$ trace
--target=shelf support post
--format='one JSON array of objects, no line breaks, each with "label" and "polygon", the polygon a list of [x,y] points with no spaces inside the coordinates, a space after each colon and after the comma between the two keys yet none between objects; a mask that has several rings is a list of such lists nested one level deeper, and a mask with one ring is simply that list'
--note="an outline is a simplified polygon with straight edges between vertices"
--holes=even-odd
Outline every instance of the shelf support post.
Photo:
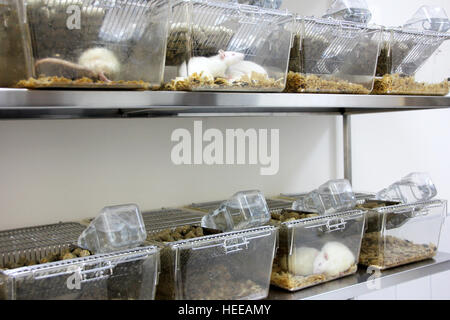
[{"label": "shelf support post", "polygon": [[343,113],[343,133],[344,145],[343,143],[344,151],[344,177],[350,181],[350,183],[353,183],[352,178],[352,162],[351,129],[351,115],[347,113]]}]

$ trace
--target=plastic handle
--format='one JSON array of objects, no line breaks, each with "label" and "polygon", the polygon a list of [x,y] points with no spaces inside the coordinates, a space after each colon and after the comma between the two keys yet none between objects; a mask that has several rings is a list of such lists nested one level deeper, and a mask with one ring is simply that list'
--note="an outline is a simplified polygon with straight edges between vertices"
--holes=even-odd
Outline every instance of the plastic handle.
[{"label": "plastic handle", "polygon": [[325,226],[325,230],[322,230],[326,233],[329,233],[334,232],[340,230],[344,230],[346,226],[347,222],[342,218],[338,218],[340,219],[332,219],[328,220]]},{"label": "plastic handle", "polygon": [[[80,272],[81,276],[81,283],[93,281],[107,278],[112,275],[113,275],[113,271],[114,265],[110,264],[107,264],[109,265],[103,267],[87,270],[82,271]],[[109,273],[105,275],[105,271]],[[92,276],[88,278],[89,274],[90,275]]]},{"label": "plastic handle", "polygon": [[250,5],[242,4],[238,6],[241,11],[248,12],[256,13],[261,11],[260,7]]},{"label": "plastic handle", "polygon": [[248,249],[249,241],[244,237],[245,238],[235,239],[230,239],[231,242],[231,240],[236,241],[238,241],[238,243],[229,244],[228,246],[227,241],[224,242],[223,247],[225,251],[225,254],[227,254],[244,250],[244,249]]}]

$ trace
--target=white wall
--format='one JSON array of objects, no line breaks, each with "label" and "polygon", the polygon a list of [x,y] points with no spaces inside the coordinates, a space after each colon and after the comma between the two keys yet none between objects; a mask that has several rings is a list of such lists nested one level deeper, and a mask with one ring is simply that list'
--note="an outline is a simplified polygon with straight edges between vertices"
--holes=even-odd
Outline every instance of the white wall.
[{"label": "white wall", "polygon": [[[104,205],[132,202],[138,203],[143,210],[167,206],[181,205],[189,202],[222,199],[227,197],[237,190],[259,188],[269,196],[282,192],[306,191],[328,179],[342,177],[342,117],[305,115],[285,118],[216,118],[204,119],[204,127],[225,128],[280,128],[280,173],[272,177],[259,176],[259,166],[189,166],[177,167],[170,162],[170,135],[174,128],[192,128],[193,119],[86,120],[28,121],[0,121],[0,229],[79,219],[95,215]],[[450,199],[450,169],[448,165],[450,158],[448,143],[450,139],[450,110],[356,116],[353,121],[354,179],[355,189],[376,190],[411,171],[423,170],[431,173],[439,189],[439,197]],[[397,298],[450,298],[448,290],[450,275],[443,274],[386,290],[370,297]],[[369,1],[374,10],[374,19],[384,23],[393,23],[410,15],[421,1],[374,1]],[[326,0],[309,1],[285,0],[285,6],[306,15],[320,15],[329,6]],[[448,225],[440,248],[450,252]],[[387,15],[381,16],[377,8],[392,8]],[[449,1],[436,1],[446,7],[450,14]],[[444,59],[450,61],[448,53]]]}]

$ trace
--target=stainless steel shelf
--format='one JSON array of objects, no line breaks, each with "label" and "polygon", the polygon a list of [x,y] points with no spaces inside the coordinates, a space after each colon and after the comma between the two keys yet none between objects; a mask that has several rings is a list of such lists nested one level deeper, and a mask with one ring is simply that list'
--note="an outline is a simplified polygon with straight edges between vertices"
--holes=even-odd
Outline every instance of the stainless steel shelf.
[{"label": "stainless steel shelf", "polygon": [[[372,292],[376,289],[371,289],[370,285],[373,282],[367,283],[370,276],[366,269],[361,269],[357,274],[292,293],[283,290],[272,286],[268,299],[273,300],[292,300],[313,299],[311,300],[349,299]],[[382,289],[427,276],[450,270],[450,254],[440,252],[432,259],[388,270],[382,271],[379,279],[379,289]]]},{"label": "stainless steel shelf", "polygon": [[396,96],[378,96],[314,94],[254,93],[182,92],[129,91],[49,90],[0,89],[0,119],[43,118],[111,118],[163,116],[191,116],[195,115],[210,116],[243,115],[273,115],[311,112],[316,113],[341,113],[380,112],[425,109],[450,108],[450,97]]}]

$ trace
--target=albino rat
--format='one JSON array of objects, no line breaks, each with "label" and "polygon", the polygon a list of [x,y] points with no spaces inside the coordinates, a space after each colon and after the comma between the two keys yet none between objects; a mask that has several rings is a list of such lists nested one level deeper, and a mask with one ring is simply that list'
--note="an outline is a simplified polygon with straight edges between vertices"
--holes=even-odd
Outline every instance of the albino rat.
[{"label": "albino rat", "polygon": [[78,60],[78,64],[92,71],[99,76],[100,79],[104,81],[109,81],[108,77],[110,78],[120,72],[120,62],[116,57],[113,52],[105,48],[98,47],[96,48],[92,48],[87,50],[82,53]]},{"label": "albino rat", "polygon": [[250,78],[253,72],[259,74],[260,74],[268,78],[268,74],[266,70],[261,66],[251,61],[241,61],[237,63],[230,66],[229,67],[226,73],[228,79],[235,80],[239,80],[242,76],[246,75]]},{"label": "albino rat", "polygon": [[180,66],[179,73],[179,77],[186,77],[190,76],[196,72],[199,76],[202,72],[204,74],[202,75],[212,80],[218,77],[226,78],[226,71],[228,67],[241,61],[245,58],[244,54],[238,52],[226,51],[220,50],[218,55],[210,57],[194,57],[189,60],[187,67],[185,62]]},{"label": "albino rat", "polygon": [[282,259],[281,265],[284,270],[288,270],[295,275],[304,276],[313,275],[313,264],[315,260],[319,253],[318,249],[306,247],[301,247],[294,250],[293,255],[289,255],[287,261],[288,265],[286,265],[286,259]]},{"label": "albino rat", "polygon": [[328,242],[322,247],[321,251],[314,261],[314,274],[325,274],[329,276],[338,276],[350,268],[355,262],[355,257],[349,248],[343,244],[339,242]]}]

